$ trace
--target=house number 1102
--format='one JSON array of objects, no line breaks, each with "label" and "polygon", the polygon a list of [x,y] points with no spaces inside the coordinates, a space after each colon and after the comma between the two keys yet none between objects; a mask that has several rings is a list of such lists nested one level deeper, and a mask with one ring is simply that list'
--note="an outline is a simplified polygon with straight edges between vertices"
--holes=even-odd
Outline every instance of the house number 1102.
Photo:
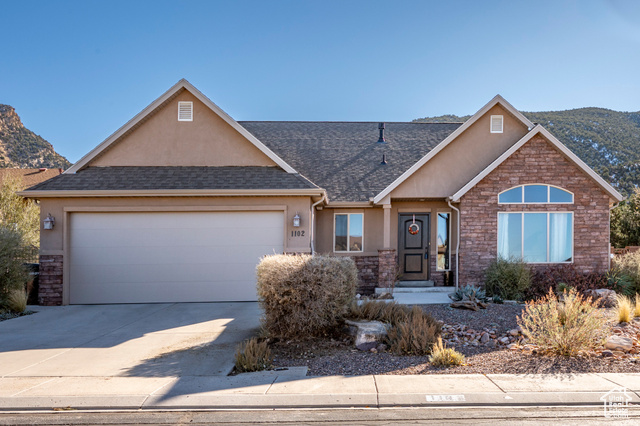
[{"label": "house number 1102", "polygon": [[291,231],[291,236],[294,237],[304,237],[305,233],[305,231],[303,230],[294,230],[296,231]]}]

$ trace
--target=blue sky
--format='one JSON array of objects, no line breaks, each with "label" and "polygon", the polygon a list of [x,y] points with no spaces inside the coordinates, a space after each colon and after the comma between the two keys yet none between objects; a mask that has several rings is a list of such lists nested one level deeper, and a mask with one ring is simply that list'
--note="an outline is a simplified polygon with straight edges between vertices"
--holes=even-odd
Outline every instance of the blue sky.
[{"label": "blue sky", "polygon": [[640,111],[640,1],[576,1],[329,1],[179,1],[39,1],[23,0],[1,3],[2,53],[0,57],[0,102],[14,106],[27,127],[49,140],[60,154],[75,162],[183,77],[188,80],[237,120],[277,120],[406,121],[425,116],[474,113],[498,92],[522,111],[556,110],[595,106],[627,111]]}]

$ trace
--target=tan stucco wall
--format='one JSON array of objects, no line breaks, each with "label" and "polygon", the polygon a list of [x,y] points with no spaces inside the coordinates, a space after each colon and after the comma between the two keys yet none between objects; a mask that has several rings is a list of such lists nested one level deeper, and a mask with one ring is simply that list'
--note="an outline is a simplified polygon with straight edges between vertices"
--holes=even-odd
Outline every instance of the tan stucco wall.
[{"label": "tan stucco wall", "polygon": [[[64,254],[65,228],[65,211],[221,211],[244,210],[246,211],[277,210],[283,211],[285,216],[285,252],[310,252],[310,209],[311,201],[309,197],[132,197],[110,198],[75,198],[41,199],[41,223],[49,213],[56,218],[55,229],[46,231],[41,229],[40,253],[48,255]],[[298,229],[292,227],[293,216],[298,212],[301,218],[301,225]],[[304,236],[291,236],[293,231],[304,231]]]},{"label": "tan stucco wall", "polygon": [[[91,162],[89,166],[274,166],[275,163],[210,109],[189,92],[185,90],[161,108],[137,128],[116,142],[107,150]],[[177,121],[178,101],[193,101],[193,122]]]},{"label": "tan stucco wall", "polygon": [[[443,198],[452,195],[461,188],[526,134],[528,130],[526,126],[516,119],[501,106],[497,105],[492,108],[452,142],[394,190],[390,194],[391,198]],[[504,115],[503,133],[490,133],[490,115]]]}]

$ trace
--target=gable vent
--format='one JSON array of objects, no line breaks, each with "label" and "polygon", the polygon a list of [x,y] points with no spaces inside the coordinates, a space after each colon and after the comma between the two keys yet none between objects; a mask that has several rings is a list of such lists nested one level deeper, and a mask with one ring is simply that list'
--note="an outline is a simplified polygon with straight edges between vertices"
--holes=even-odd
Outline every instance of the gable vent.
[{"label": "gable vent", "polygon": [[492,115],[491,117],[490,132],[493,133],[503,133],[503,116],[501,115]]},{"label": "gable vent", "polygon": [[178,121],[193,121],[193,102],[178,102]]}]

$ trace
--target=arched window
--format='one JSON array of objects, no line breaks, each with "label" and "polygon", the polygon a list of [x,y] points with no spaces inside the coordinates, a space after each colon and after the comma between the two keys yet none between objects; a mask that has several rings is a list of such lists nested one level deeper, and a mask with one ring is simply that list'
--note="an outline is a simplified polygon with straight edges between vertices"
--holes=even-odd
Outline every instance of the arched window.
[{"label": "arched window", "polygon": [[573,204],[573,194],[570,192],[555,186],[540,184],[528,184],[514,187],[502,192],[498,195],[500,204]]}]

